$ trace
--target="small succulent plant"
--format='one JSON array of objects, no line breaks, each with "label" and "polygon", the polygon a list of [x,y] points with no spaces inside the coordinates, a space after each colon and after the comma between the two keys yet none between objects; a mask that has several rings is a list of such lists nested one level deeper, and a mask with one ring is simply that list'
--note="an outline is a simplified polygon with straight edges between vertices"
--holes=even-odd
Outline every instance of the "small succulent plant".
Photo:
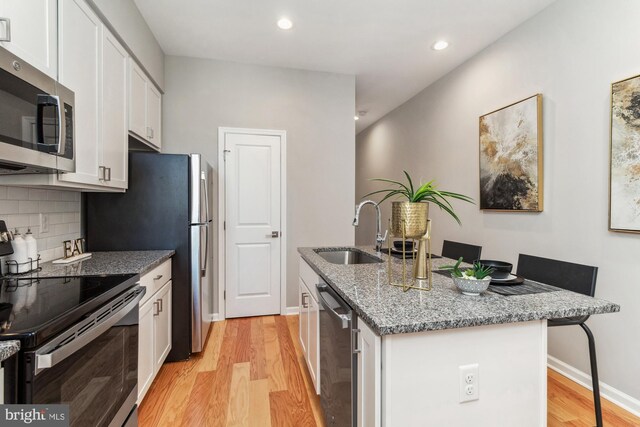
[{"label": "small succulent plant", "polygon": [[455,265],[443,266],[442,269],[451,270],[452,276],[460,278],[480,280],[484,279],[489,276],[493,273],[494,269],[493,267],[484,266],[477,261],[473,263],[473,266],[463,271],[461,270],[460,265],[463,261],[463,257],[460,257]]}]

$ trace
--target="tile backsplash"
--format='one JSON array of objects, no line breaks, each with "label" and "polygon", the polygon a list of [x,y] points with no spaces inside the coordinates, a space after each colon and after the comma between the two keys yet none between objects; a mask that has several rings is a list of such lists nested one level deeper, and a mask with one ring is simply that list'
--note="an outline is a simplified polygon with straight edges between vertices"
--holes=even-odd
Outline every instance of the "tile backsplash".
[{"label": "tile backsplash", "polygon": [[[62,241],[80,238],[81,209],[80,192],[30,188],[0,186],[0,219],[5,221],[9,230],[14,231],[16,228],[24,235],[29,227],[38,243],[38,250],[43,261],[47,261],[63,257],[63,250]],[[49,224],[47,233],[40,230],[40,213],[48,216]]]}]

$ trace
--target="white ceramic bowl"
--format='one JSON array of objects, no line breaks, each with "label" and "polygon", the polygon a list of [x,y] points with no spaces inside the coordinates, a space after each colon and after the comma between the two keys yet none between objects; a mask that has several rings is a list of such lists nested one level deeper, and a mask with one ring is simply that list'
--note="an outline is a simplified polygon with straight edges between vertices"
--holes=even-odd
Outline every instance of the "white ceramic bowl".
[{"label": "white ceramic bowl", "polygon": [[464,295],[477,296],[488,289],[488,287],[491,281],[491,276],[488,276],[481,280],[456,277],[452,276],[452,278],[456,286]]}]

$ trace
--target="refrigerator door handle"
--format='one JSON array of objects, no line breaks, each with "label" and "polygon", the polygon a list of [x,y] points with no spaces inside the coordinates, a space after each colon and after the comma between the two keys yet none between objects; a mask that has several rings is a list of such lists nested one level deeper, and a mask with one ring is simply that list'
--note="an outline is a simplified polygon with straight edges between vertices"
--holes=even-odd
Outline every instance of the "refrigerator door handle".
[{"label": "refrigerator door handle", "polygon": [[209,210],[209,209],[208,187],[206,174],[203,170],[203,172],[201,172],[201,183],[203,191],[204,196],[205,210],[205,214],[206,216],[204,221],[202,222],[207,223],[211,220]]},{"label": "refrigerator door handle", "polygon": [[[209,239],[209,226],[205,225],[203,228],[205,232],[204,249],[204,259],[202,265],[201,273],[202,277],[205,277],[207,272],[208,259]],[[201,252],[202,254],[202,249]]]}]

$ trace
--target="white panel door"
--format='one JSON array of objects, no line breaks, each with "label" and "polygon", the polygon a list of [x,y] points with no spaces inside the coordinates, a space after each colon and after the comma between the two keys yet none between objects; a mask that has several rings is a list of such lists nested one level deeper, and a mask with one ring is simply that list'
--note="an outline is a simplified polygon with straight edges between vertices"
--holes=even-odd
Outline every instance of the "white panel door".
[{"label": "white panel door", "polygon": [[280,313],[280,267],[281,193],[280,136],[274,135],[236,133],[226,133],[224,144],[226,154],[225,159],[226,253],[226,317],[235,317],[263,315]]},{"label": "white panel door", "polygon": [[[9,38],[9,41],[0,42],[0,45],[56,80],[58,76],[57,61],[57,0],[0,0],[0,19],[3,19],[0,23],[0,39]],[[9,20],[10,30],[7,26],[5,19]]]},{"label": "white panel door", "polygon": [[102,142],[102,165],[108,168],[106,185],[118,188],[127,188],[128,161],[128,140],[127,87],[128,55],[126,51],[106,27],[103,31],[102,54]]},{"label": "white panel door", "polygon": [[102,163],[100,144],[101,137],[100,126],[101,105],[100,96],[101,67],[100,62],[102,43],[102,23],[84,0],[59,0],[59,26],[60,82],[75,92],[75,114],[76,172],[71,174],[60,174],[60,180],[97,185],[102,185],[102,178],[99,174],[99,167]]}]

